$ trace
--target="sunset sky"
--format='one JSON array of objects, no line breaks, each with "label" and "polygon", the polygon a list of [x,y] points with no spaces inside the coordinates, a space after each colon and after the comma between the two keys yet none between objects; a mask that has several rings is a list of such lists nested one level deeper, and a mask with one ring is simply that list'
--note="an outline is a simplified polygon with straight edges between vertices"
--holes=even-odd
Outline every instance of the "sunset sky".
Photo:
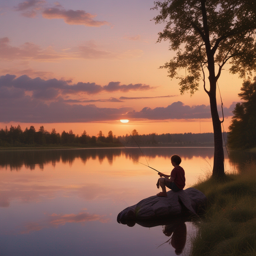
[{"label": "sunset sky", "polygon": [[[156,43],[159,33],[163,28],[163,24],[157,25],[152,20],[158,13],[154,10],[150,10],[154,5],[154,0],[132,0],[128,1],[120,0],[62,0],[57,2],[48,0],[0,0],[0,22],[1,26],[0,45],[0,128],[21,125],[22,129],[34,125],[37,131],[42,124],[49,133],[52,128],[56,128],[57,132],[68,131],[72,129],[74,133],[80,134],[85,130],[90,136],[95,135],[101,130],[105,136],[111,129],[115,135],[121,135],[130,134],[134,128],[141,134],[155,133],[212,132],[208,97],[200,84],[199,91],[192,96],[188,93],[180,96],[178,80],[167,78],[167,70],[158,68],[175,55],[169,49],[168,42]],[[235,75],[230,75],[226,66],[218,83],[220,87],[224,105],[225,119],[224,127],[227,132],[235,103],[239,101],[238,94],[243,81]],[[130,123],[122,124],[119,119],[129,119]],[[185,75],[186,70],[180,70],[180,76]]]}]

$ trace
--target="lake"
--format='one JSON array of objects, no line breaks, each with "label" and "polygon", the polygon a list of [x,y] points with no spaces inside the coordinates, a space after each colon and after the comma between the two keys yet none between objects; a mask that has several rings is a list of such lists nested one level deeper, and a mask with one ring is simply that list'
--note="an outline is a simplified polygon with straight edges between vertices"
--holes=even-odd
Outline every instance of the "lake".
[{"label": "lake", "polygon": [[[143,227],[137,224],[133,228],[116,222],[117,214],[125,208],[159,192],[155,185],[158,177],[156,172],[144,165],[148,165],[168,175],[172,169],[170,158],[173,154],[179,154],[182,159],[181,165],[184,169],[186,174],[186,189],[197,182],[199,178],[203,178],[211,173],[213,160],[213,148],[140,148],[126,148],[94,149],[0,151],[0,256],[53,256],[57,255],[68,256],[88,256],[109,255],[113,256],[166,255],[175,255],[181,252],[185,255],[189,252],[191,238],[195,235],[196,227],[190,222],[180,223],[175,236],[171,231],[173,223],[168,223],[153,227]],[[225,156],[225,167],[227,172],[235,173],[237,164],[232,164],[229,159]],[[182,243],[177,245],[174,237],[181,236]]]}]

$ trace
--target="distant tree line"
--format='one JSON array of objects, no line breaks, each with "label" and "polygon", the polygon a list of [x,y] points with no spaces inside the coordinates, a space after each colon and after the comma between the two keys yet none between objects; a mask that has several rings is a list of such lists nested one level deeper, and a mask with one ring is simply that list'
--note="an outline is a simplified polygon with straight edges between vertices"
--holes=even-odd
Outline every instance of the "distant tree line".
[{"label": "distant tree line", "polygon": [[[159,135],[155,133],[139,135],[138,131],[133,130],[130,135],[116,137],[111,130],[106,137],[100,130],[97,136],[90,136],[84,131],[81,136],[74,134],[72,130],[68,132],[63,131],[61,134],[57,133],[55,129],[52,129],[51,133],[45,130],[42,125],[37,132],[33,125],[23,131],[19,125],[16,127],[12,126],[8,129],[6,128],[0,130],[0,146],[4,147],[17,146],[75,146],[88,147],[121,146],[130,146],[134,147],[145,146],[213,146],[214,142],[213,133],[205,133],[195,134],[191,133],[177,134],[163,134]],[[227,138],[227,133],[223,133],[225,142]]]},{"label": "distant tree line", "polygon": [[0,146],[43,146],[47,145],[68,146],[120,146],[119,140],[114,136],[112,131],[109,131],[107,138],[103,134],[101,130],[97,136],[91,136],[87,135],[85,131],[83,132],[81,136],[74,134],[72,130],[68,132],[63,131],[61,134],[57,133],[55,129],[52,129],[51,133],[45,130],[42,125],[37,132],[34,127],[35,126],[30,126],[30,129],[26,128],[23,132],[19,124],[17,127],[11,126],[9,130],[6,128],[0,130]]},{"label": "distant tree line", "polygon": [[[191,133],[177,134],[170,134],[170,133],[158,135],[155,133],[150,134],[146,135],[139,135],[137,131],[135,130],[134,129],[130,135],[123,136],[119,136],[118,138],[120,142],[124,145],[129,146],[213,146],[214,144],[214,134],[212,133],[201,133],[195,134]],[[223,134],[224,142],[228,141],[227,140],[227,134],[225,131]]]}]

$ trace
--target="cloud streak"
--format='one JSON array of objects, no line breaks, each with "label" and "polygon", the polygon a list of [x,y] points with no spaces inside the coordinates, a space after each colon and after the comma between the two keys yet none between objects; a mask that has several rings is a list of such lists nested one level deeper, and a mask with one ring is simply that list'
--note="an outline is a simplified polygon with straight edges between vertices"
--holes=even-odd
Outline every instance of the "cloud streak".
[{"label": "cloud streak", "polygon": [[108,99],[104,99],[88,100],[90,99],[86,100],[75,100],[71,99],[65,100],[64,101],[68,103],[88,103],[103,102],[123,102],[123,101],[116,98],[110,98]]},{"label": "cloud streak", "polygon": [[166,98],[175,97],[178,95],[164,95],[166,96],[161,96],[145,97],[123,97],[125,96],[118,98],[121,100],[135,100],[144,99],[142,100],[147,99],[153,99]]},{"label": "cloud streak", "polygon": [[62,53],[58,53],[51,48],[53,47],[49,47],[45,49],[42,49],[38,46],[32,43],[27,42],[20,46],[21,47],[12,46],[10,45],[10,41],[8,37],[3,37],[5,38],[0,38],[0,59],[7,60],[17,60],[15,59],[28,60],[30,59],[35,60],[56,60],[64,58],[68,58],[67,54]]},{"label": "cloud streak", "polygon": [[108,219],[104,216],[103,216],[96,214],[90,214],[86,212],[81,212],[77,214],[54,214],[48,215],[46,219],[38,222],[33,222],[27,223],[21,232],[23,234],[25,234],[36,231],[39,231],[45,228],[51,228],[55,227],[62,226],[68,223],[81,223],[85,224],[86,222],[97,221],[104,223],[108,222]]},{"label": "cloud streak", "polygon": [[124,97],[124,96],[117,98],[113,98],[113,97],[106,99],[96,99],[92,100],[88,99],[82,100],[75,100],[71,99],[65,100],[65,102],[74,103],[86,103],[103,102],[123,102],[129,100],[140,100],[155,99],[168,98],[172,97],[176,97],[178,95],[165,95],[167,96],[162,96],[144,97]]},{"label": "cloud streak", "polygon": [[56,61],[66,59],[127,59],[139,57],[143,54],[143,51],[138,49],[124,51],[122,52],[113,52],[102,49],[93,41],[88,41],[79,46],[71,48],[67,51],[57,51],[50,46],[45,49],[43,49],[37,45],[29,42],[27,42],[20,46],[11,46],[9,37],[0,38],[0,59],[5,60],[23,60],[46,61]]}]

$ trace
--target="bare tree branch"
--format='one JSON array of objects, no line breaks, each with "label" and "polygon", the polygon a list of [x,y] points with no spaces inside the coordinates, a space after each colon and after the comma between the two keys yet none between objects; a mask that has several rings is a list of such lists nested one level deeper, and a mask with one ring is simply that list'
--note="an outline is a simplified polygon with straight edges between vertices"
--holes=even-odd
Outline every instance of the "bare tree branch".
[{"label": "bare tree branch", "polygon": [[236,44],[234,44],[229,50],[226,54],[226,56],[225,56],[221,65],[219,65],[219,68],[217,76],[215,77],[216,81],[218,80],[221,74],[222,69],[225,64],[226,64],[228,60],[235,56],[235,54],[230,54],[232,55],[228,56],[231,51],[231,50],[235,48]]},{"label": "bare tree branch", "polygon": [[[200,62],[203,75],[204,91],[205,89],[205,91],[208,95],[208,97],[210,92],[206,89],[205,75],[204,68],[204,62],[202,61]],[[200,45],[199,48],[199,53],[200,57],[202,57],[201,50],[202,45]]]}]

